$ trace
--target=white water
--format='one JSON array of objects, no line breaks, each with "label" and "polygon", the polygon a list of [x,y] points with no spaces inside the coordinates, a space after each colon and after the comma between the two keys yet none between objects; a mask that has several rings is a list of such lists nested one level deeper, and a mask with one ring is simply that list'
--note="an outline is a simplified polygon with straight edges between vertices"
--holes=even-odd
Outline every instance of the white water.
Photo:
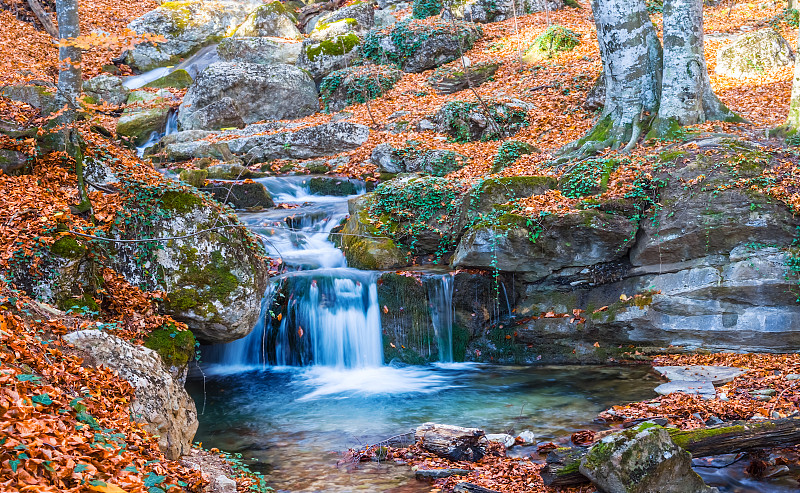
[{"label": "white water", "polygon": [[186,70],[193,80],[206,68],[212,63],[219,61],[219,57],[216,51],[216,44],[202,49],[178,65],[169,67],[160,67],[135,76],[126,77],[123,81],[123,85],[127,88],[133,90],[140,88],[179,69]]},{"label": "white water", "polygon": [[156,144],[165,136],[177,132],[177,110],[171,110],[168,115],[164,131],[160,132],[154,131],[146,142],[140,146],[136,148],[136,150],[138,157],[142,158],[146,149]]},{"label": "white water", "polygon": [[430,306],[430,311],[433,327],[437,341],[439,362],[446,363],[453,363],[453,333],[452,335],[454,312],[454,307],[452,302],[453,292],[453,276],[449,273],[443,275],[428,282],[427,290]]}]

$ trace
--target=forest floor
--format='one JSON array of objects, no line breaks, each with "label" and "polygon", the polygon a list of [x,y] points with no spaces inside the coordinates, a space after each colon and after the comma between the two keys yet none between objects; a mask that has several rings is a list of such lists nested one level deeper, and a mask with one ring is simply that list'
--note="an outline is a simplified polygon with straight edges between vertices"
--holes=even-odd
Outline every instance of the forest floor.
[{"label": "forest floor", "polygon": [[[54,314],[5,283],[0,286],[0,425],[0,488],[4,491],[43,491],[156,492],[169,490],[169,485],[195,490],[205,482],[194,469],[166,459],[157,447],[155,438],[130,420],[127,409],[133,388],[108,370],[88,368],[58,337],[70,330],[117,322],[122,336],[137,340],[147,328],[163,322],[152,308],[152,297],[113,277],[106,297],[102,319]],[[502,176],[558,174],[547,162],[561,146],[584,135],[598,116],[582,106],[602,67],[590,9],[584,0],[581,8],[529,15],[484,26],[484,36],[466,55],[471,62],[501,62],[493,79],[476,89],[486,99],[520,98],[535,105],[528,124],[512,139],[536,144],[540,152],[524,156],[501,172]],[[58,224],[100,232],[123,209],[124,197],[95,194],[95,224],[69,211],[78,198],[75,178],[63,156],[38,156],[34,138],[23,141],[0,137],[0,148],[25,151],[35,164],[32,175],[0,176],[0,270],[8,271],[19,257],[32,259],[30,269],[43,260],[36,253],[54,243]],[[705,400],[681,394],[615,407],[613,414],[600,415],[613,424],[659,415],[684,428],[700,427],[712,415],[726,420],[789,415],[798,410],[798,380],[787,380],[785,375],[800,374],[799,355],[714,355],[656,357],[654,364],[723,364],[746,368],[750,371],[722,388],[729,400]],[[468,90],[442,97],[429,88],[432,71],[405,75],[391,91],[372,102],[349,107],[350,120],[371,127],[368,143],[344,155],[351,159],[338,173],[374,180],[376,167],[366,162],[373,148],[384,141],[403,148],[412,139],[425,148],[449,149],[471,157],[468,166],[447,176],[465,188],[488,176],[502,141],[457,143],[432,132],[391,133],[385,128],[393,113],[404,110],[411,127],[449,101],[476,99]],[[786,121],[792,82],[792,65],[752,79],[734,79],[715,74],[716,54],[723,42],[720,36],[708,36],[705,47],[712,85],[720,100],[750,122],[746,124],[709,123],[686,129],[687,133],[725,132],[780,148],[784,143],[764,139],[765,131]],[[57,79],[57,47],[44,31],[21,19],[29,17],[21,0],[2,0],[0,14],[0,86],[42,80],[53,82]],[[99,74],[131,36],[124,28],[130,21],[159,5],[153,0],[123,2],[88,0],[81,2],[81,29],[103,45],[85,51],[82,67],[86,78]],[[706,34],[732,34],[772,25],[793,46],[797,46],[797,26],[790,24],[781,2],[748,3],[726,0],[704,10]],[[507,458],[498,453],[479,465],[471,481],[506,492],[552,491],[541,484],[536,463]],[[91,153],[104,153],[116,159],[121,169],[158,185],[165,178],[126,147],[89,130],[96,123],[114,132],[115,116],[99,113],[83,124]],[[638,176],[649,172],[663,148],[681,142],[649,142],[623,158],[602,198],[624,197]],[[553,23],[579,32],[582,41],[575,49],[531,65],[520,64],[520,54]],[[786,202],[794,211],[800,204],[800,186],[795,157],[778,160],[770,172],[776,178],[766,192]],[[519,203],[526,213],[562,212],[578,206],[578,201],[555,192]],[[39,128],[47,122],[33,108],[0,98],[0,118]],[[749,390],[775,389],[769,401],[752,400]],[[310,124],[330,122],[332,115],[318,113],[301,121]],[[256,480],[241,474],[239,491],[250,491]],[[426,467],[446,465],[440,460],[421,456],[418,463]],[[452,487],[452,480],[441,480],[436,487]],[[612,151],[598,158],[616,157]],[[660,27],[660,13],[653,16]]]}]

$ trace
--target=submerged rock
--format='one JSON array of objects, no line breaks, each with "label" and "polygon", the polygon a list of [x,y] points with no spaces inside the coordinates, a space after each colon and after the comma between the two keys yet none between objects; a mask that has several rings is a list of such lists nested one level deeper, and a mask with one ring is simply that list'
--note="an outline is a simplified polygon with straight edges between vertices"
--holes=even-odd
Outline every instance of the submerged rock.
[{"label": "submerged rock", "polygon": [[178,122],[180,130],[204,129],[212,130],[230,126],[241,126],[263,120],[275,120],[300,118],[320,111],[315,84],[305,72],[291,65],[263,65],[247,63],[216,62],[201,73],[187,92],[179,111]]},{"label": "submerged rock", "polygon": [[[97,367],[101,365],[114,370],[134,387],[135,396],[130,405],[130,410],[133,420],[142,423],[147,431],[159,437],[159,446],[168,458],[174,460],[189,452],[198,424],[195,403],[183,387],[183,380],[174,378],[165,368],[163,361],[156,351],[140,346],[135,346],[120,338],[98,330],[82,330],[66,334],[63,339],[87,354],[86,362]],[[185,379],[185,366],[183,376]]]},{"label": "submerged rock", "polygon": [[696,472],[692,471],[691,454],[674,444],[666,430],[656,425],[644,424],[638,427],[622,432],[609,435],[594,445],[580,463],[580,472],[587,477],[597,486],[608,493],[718,493],[718,489],[707,486]]}]

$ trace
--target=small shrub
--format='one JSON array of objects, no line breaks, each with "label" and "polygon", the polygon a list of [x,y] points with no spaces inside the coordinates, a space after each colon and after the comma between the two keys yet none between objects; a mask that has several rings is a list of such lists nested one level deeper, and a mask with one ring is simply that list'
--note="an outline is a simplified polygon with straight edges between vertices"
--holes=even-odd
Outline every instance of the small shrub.
[{"label": "small shrub", "polygon": [[345,105],[360,103],[364,103],[368,100],[375,99],[389,90],[400,80],[402,73],[390,67],[384,66],[357,66],[335,71],[324,77],[319,88],[325,111],[330,111],[333,96],[339,88],[345,88]]},{"label": "small shrub", "polygon": [[413,5],[413,17],[419,19],[424,19],[441,13],[443,9],[443,4],[441,0],[414,0]]},{"label": "small shrub", "polygon": [[534,39],[534,47],[539,51],[543,53],[548,53],[551,57],[554,53],[571,51],[580,44],[580,39],[581,35],[565,27],[558,25],[551,25],[545,32]]}]

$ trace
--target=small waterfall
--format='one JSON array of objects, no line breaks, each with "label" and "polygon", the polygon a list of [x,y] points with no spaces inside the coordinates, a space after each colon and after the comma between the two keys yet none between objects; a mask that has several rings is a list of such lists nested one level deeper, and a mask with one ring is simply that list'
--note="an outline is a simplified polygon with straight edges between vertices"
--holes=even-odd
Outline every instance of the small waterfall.
[{"label": "small waterfall", "polygon": [[165,136],[177,132],[177,110],[174,109],[169,112],[165,126],[164,132],[152,132],[150,136],[146,142],[140,146],[136,148],[137,156],[141,158],[144,156],[146,149],[156,144]]},{"label": "small waterfall", "polygon": [[449,273],[433,278],[427,282],[427,293],[430,306],[430,312],[433,328],[437,341],[439,362],[449,363],[454,361],[453,354],[453,321],[454,317],[453,294],[453,276]]}]

